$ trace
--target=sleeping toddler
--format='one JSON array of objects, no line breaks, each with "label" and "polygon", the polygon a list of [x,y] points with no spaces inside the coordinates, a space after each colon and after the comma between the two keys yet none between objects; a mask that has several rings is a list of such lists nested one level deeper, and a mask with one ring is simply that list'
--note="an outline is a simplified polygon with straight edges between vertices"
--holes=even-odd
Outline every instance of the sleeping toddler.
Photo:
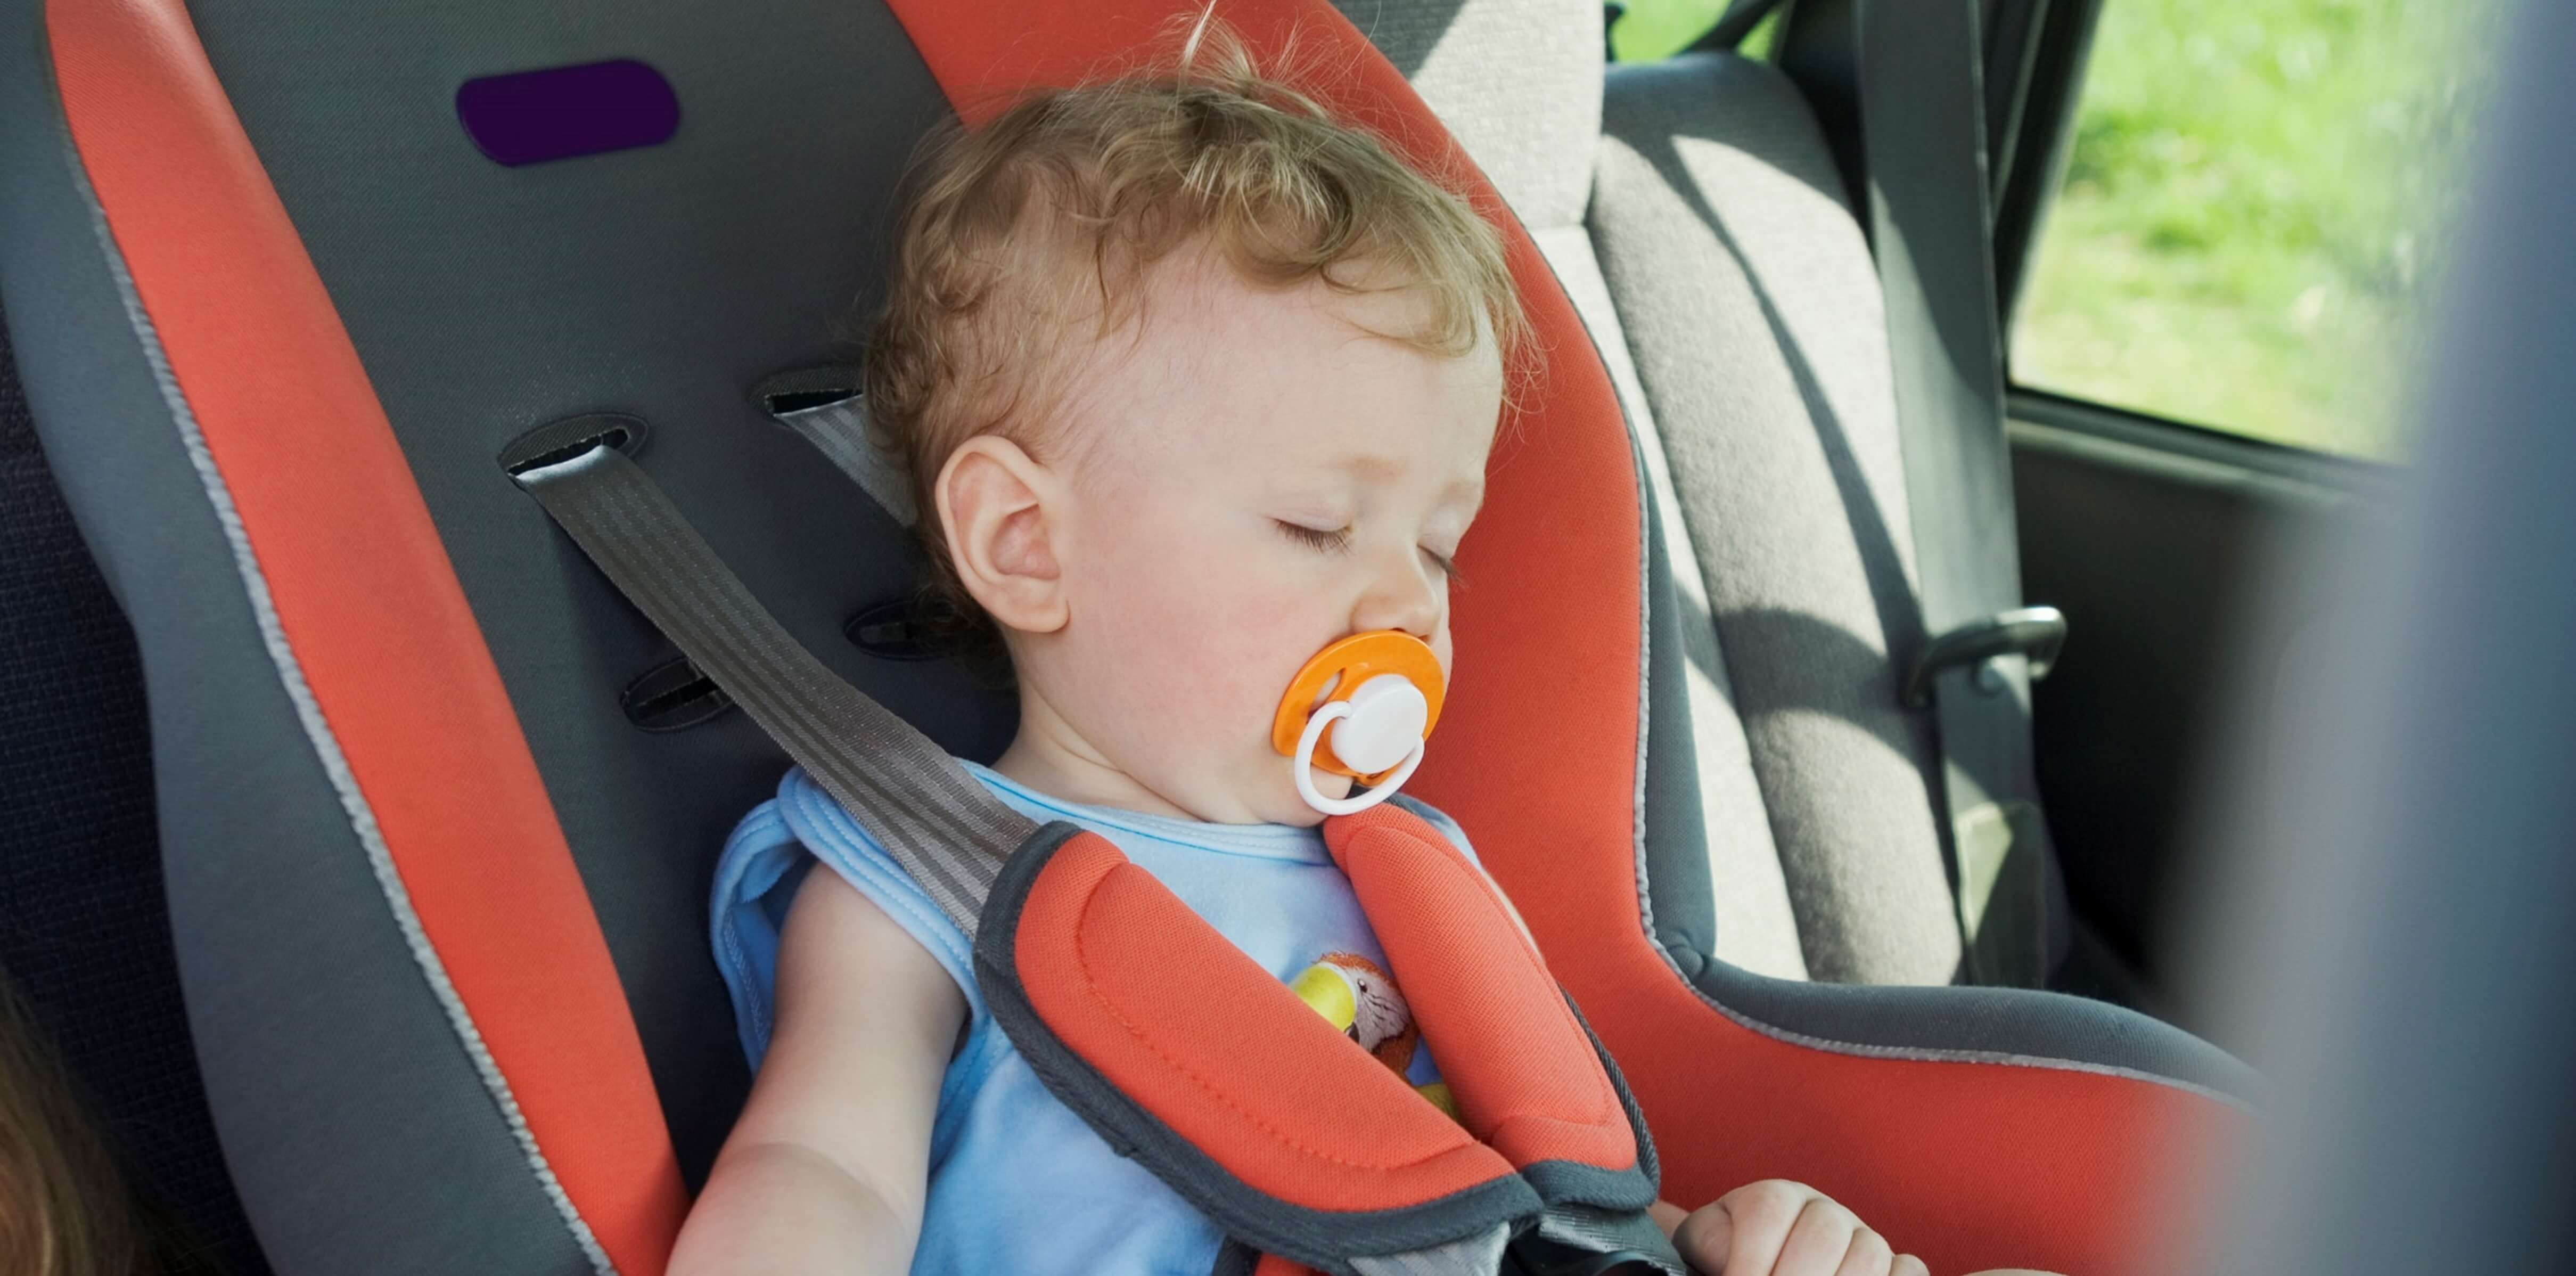
[{"label": "sleeping toddler", "polygon": [[[1437,1104],[1447,1098],[1361,912],[1319,833],[1322,806],[1350,798],[1354,777],[1282,758],[1270,730],[1284,688],[1313,653],[1353,634],[1410,635],[1447,671],[1455,558],[1476,517],[1511,369],[1525,366],[1527,334],[1497,233],[1462,200],[1293,90],[1260,76],[1232,40],[1202,28],[1176,73],[1040,93],[929,150],[902,218],[889,295],[865,352],[870,419],[912,474],[929,570],[923,609],[967,655],[1006,669],[1018,692],[1018,734],[995,763],[967,768],[1009,807],[1097,832]],[[679,1242],[673,1272],[1208,1273],[1224,1240],[1217,1227],[1054,1099],[984,1008],[964,937],[875,844],[813,872],[798,832],[841,817],[813,782],[796,772],[733,836],[723,877],[763,942],[720,944],[729,980],[758,986],[774,1021],[745,1027],[757,1082]],[[1816,1191],[1768,1180],[1687,1213],[1659,1203],[1655,1214],[1692,1265],[1725,1276],[1921,1276],[1923,1266]]]}]

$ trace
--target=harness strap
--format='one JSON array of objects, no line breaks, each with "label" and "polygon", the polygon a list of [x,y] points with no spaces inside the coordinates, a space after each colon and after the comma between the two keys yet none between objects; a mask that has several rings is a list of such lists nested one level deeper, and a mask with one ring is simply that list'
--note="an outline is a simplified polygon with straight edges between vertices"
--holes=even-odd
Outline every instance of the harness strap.
[{"label": "harness strap", "polygon": [[1511,1233],[1509,1224],[1498,1224],[1482,1232],[1439,1246],[1389,1255],[1354,1257],[1350,1263],[1360,1276],[1488,1276],[1499,1271]]},{"label": "harness strap", "polygon": [[1417,1022],[1430,1040],[1465,1127],[1541,1185],[1545,1199],[1625,1210],[1642,1209],[1655,1198],[1657,1171],[1651,1143],[1609,1063],[1491,880],[1418,816],[1401,809],[1382,807],[1325,822],[1328,851],[1346,876]]},{"label": "harness strap", "polygon": [[990,1013],[1046,1088],[1121,1153],[1153,1173],[1231,1237],[1336,1276],[1355,1276],[1354,1258],[1430,1251],[1537,1214],[1546,1204],[1502,1154],[1476,1139],[1326,1020],[1103,837],[1066,826],[1049,826],[1012,857],[996,885],[974,950],[975,976]]},{"label": "harness strap", "polygon": [[754,398],[775,420],[800,434],[899,523],[909,527],[917,521],[917,511],[907,470],[874,441],[869,428],[863,396],[857,388],[857,370],[844,365],[828,365],[776,374],[755,387]]},{"label": "harness strap", "polygon": [[897,522],[910,527],[918,516],[906,474],[886,457],[870,436],[862,397],[854,396],[817,406],[779,413],[775,418],[801,434],[856,483]]},{"label": "harness strap", "polygon": [[502,464],[631,602],[732,698],[876,840],[971,940],[999,867],[1037,826],[996,799],[937,744],[831,671],[792,637],[725,565],[644,469],[603,437],[522,457],[504,453]]},{"label": "harness strap", "polygon": [[1303,1002],[1107,840],[1062,824],[1039,831],[1001,871],[975,945],[975,976],[991,1014],[1050,1093],[1238,1241],[1216,1271],[1282,1276],[1296,1265],[1333,1276],[1394,1276],[1399,1273],[1552,1276],[1684,1270],[1645,1211],[1657,1194],[1652,1146],[1616,1072],[1483,875],[1416,815],[1391,805],[1327,822],[1324,832],[1458,1101],[1455,1121]]},{"label": "harness strap", "polygon": [[1645,1210],[1610,1211],[1561,1202],[1544,1211],[1532,1231],[1518,1240],[1516,1247],[1524,1269],[1547,1276],[1562,1274],[1641,1276],[1649,1271],[1664,1276],[1682,1276],[1689,1271],[1660,1227]]}]

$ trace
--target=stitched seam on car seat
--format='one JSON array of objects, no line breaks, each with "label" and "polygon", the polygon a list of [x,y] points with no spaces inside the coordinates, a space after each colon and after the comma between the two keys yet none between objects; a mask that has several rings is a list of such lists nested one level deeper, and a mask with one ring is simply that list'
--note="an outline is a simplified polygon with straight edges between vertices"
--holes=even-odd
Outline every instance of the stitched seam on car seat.
[{"label": "stitched seam on car seat", "polygon": [[119,300],[224,535],[239,574],[261,638],[300,723],[360,843],[401,936],[547,1198],[596,1272],[616,1276],[616,1267],[552,1171],[509,1088],[424,931],[370,807],[294,655],[245,526],[168,360],[82,161],[65,114],[60,125],[64,155],[117,288]]},{"label": "stitched seam on car seat", "polygon": [[1148,1035],[1101,991],[1107,986],[1093,975],[1092,968],[1083,953],[1083,937],[1088,934],[1092,910],[1099,897],[1099,882],[1085,896],[1074,923],[1076,965],[1093,1000],[1121,1028],[1174,1071],[1279,1144],[1302,1154],[1348,1168],[1380,1173],[1410,1169],[1430,1162],[1446,1152],[1402,1162],[1375,1164],[1355,1161],[1306,1145],[1252,1113],[1194,1069],[1170,1053]]},{"label": "stitched seam on car seat", "polygon": [[[1639,559],[1636,567],[1639,584],[1637,667],[1637,719],[1632,800],[1632,858],[1639,917],[1644,932],[1652,942],[1657,931],[1647,848],[1647,788],[1652,702],[1652,620],[1655,582],[1651,579],[1652,539],[1659,532],[1645,522],[1652,514],[1640,442],[1631,423],[1628,428],[1639,525]],[[1624,398],[1621,405],[1623,423],[1627,415]]]}]

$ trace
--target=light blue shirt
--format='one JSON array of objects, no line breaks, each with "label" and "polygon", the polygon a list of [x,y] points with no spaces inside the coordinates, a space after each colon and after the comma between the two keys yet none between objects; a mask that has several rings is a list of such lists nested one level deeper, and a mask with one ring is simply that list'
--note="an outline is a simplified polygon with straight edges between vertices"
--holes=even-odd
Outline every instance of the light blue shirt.
[{"label": "light blue shirt", "polygon": [[[1051,1095],[989,1014],[973,977],[970,942],[864,831],[800,769],[789,771],[775,799],[750,812],[732,833],[719,864],[712,907],[713,948],[734,1003],[742,1046],[756,1071],[771,1035],[777,940],[796,888],[813,862],[826,863],[906,929],[957,981],[971,1012],[965,1040],[945,1072],[932,1133],[927,1201],[913,1274],[1141,1273],[1207,1276],[1223,1239],[1215,1226],[1142,1167],[1121,1157]],[[1345,878],[1331,860],[1319,829],[1274,825],[1221,825],[1057,801],[969,762],[966,767],[1004,802],[1040,823],[1062,819],[1103,835],[1263,968],[1288,981],[1329,952],[1356,954],[1383,968],[1383,956]],[[1417,1084],[1438,1079],[1427,1049],[1415,1052],[1407,1076]],[[1467,844],[1455,823],[1434,813],[1433,824],[1464,851]]]}]

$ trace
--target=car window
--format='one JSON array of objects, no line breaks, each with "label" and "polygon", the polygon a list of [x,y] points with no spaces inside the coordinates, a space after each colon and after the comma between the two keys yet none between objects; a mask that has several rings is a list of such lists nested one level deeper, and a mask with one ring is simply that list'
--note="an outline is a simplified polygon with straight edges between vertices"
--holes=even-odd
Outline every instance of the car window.
[{"label": "car window", "polygon": [[[1614,60],[1624,62],[1655,61],[1682,51],[1714,26],[1729,4],[1729,0],[1623,0],[1609,5],[1609,51]],[[1755,57],[1765,57],[1775,20],[1767,19],[1744,40],[1740,51]]]},{"label": "car window", "polygon": [[2372,457],[2393,457],[2455,218],[2464,201],[2463,175],[2492,63],[2496,0],[2103,0],[2061,191],[2045,215],[2033,268],[2014,317],[2010,364],[2018,384],[2305,448]]}]

